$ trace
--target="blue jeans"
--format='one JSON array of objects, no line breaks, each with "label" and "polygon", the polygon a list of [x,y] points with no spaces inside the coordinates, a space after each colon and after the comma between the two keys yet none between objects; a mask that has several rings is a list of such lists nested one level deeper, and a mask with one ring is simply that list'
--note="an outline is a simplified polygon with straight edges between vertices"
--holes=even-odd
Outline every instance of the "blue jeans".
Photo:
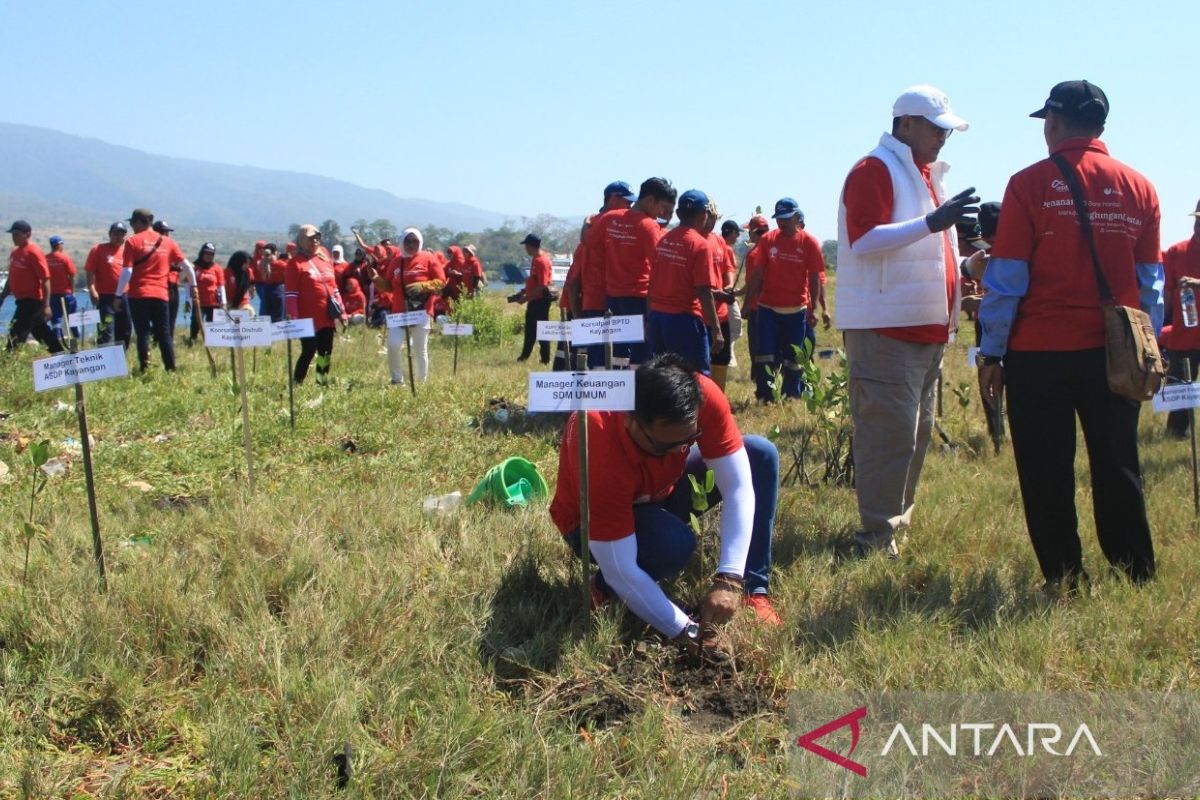
[{"label": "blue jeans", "polygon": [[[800,366],[792,346],[805,348],[807,326],[807,310],[784,314],[760,305],[756,317],[756,353],[754,359],[756,363],[773,367],[777,373],[782,372],[782,395],[793,398],[800,398],[803,388]],[[756,379],[756,397],[764,400],[773,399],[773,393],[768,385],[769,377],[763,370]]]},{"label": "blue jeans", "polygon": [[711,376],[711,354],[708,330],[703,321],[690,313],[670,313],[651,310],[649,314],[647,328],[649,333],[650,351],[654,355],[670,352],[682,356],[697,370],[707,376]]},{"label": "blue jeans", "polygon": [[[635,535],[638,550],[637,565],[657,582],[680,573],[690,560],[696,545],[695,537],[688,523],[692,507],[692,488],[688,475],[694,475],[702,481],[707,469],[697,447],[693,446],[683,475],[668,498],[660,503],[643,503],[634,505]],[[753,435],[742,438],[750,463],[752,484],[755,495],[755,510],[750,544],[744,574],[747,594],[767,594],[771,568],[771,543],[779,489],[779,457],[775,446],[765,438]],[[580,547],[579,528],[564,535],[565,542],[578,554]],[[716,488],[708,497],[710,510],[722,499]],[[596,584],[604,590],[610,589],[598,571]]]},{"label": "blue jeans", "polygon": [[97,345],[103,345],[119,341],[127,350],[131,340],[131,323],[128,306],[123,306],[121,311],[115,311],[113,305],[116,295],[112,294],[99,294],[97,308],[100,314],[100,321],[97,332]]},{"label": "blue jeans", "polygon": [[[51,326],[62,340],[64,327],[63,312],[63,306],[65,302],[68,315],[76,312],[77,308],[76,297],[72,294],[51,294],[51,309],[52,315]],[[71,326],[72,338],[76,340],[80,339],[80,331],[79,327]]]},{"label": "blue jeans", "polygon": [[284,317],[284,287],[282,283],[278,284],[256,283],[255,287],[260,300],[259,316],[270,317],[272,322],[282,321]]},{"label": "blue jeans", "polygon": [[[615,316],[641,315],[645,327],[648,305],[646,297],[608,297],[607,302],[607,308]],[[619,364],[618,359],[624,360],[630,368],[634,368],[647,360],[648,349],[646,343],[647,336],[643,335],[643,341],[639,343],[613,343],[613,352],[614,364]]]}]

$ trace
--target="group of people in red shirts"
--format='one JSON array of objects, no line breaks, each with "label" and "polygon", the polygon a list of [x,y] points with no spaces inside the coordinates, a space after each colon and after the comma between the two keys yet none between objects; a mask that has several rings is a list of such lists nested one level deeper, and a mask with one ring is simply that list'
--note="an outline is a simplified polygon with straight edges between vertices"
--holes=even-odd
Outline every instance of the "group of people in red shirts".
[{"label": "group of people in red shirts", "polygon": [[[635,367],[650,354],[677,353],[724,389],[734,345],[744,326],[748,332],[757,398],[771,404],[779,394],[798,398],[802,389],[799,350],[813,346],[818,305],[826,326],[830,323],[824,298],[825,268],[820,241],[805,229],[803,213],[793,198],[781,198],[774,207],[775,231],[764,215],[756,214],[745,227],[730,219],[715,228],[721,215],[705,192],[694,188],[679,195],[668,180],[656,177],[645,180],[635,196],[628,184],[619,180],[606,186],[601,212],[586,219],[559,305],[573,317],[585,318],[605,315],[644,315],[645,342],[613,346],[613,365]],[[751,247],[744,260],[745,286],[739,290],[741,276],[734,250],[743,230],[748,230]],[[598,348],[587,349],[590,366],[603,366],[603,352]],[[555,367],[567,369],[565,349]],[[680,224],[667,231],[670,217],[677,216]]]}]

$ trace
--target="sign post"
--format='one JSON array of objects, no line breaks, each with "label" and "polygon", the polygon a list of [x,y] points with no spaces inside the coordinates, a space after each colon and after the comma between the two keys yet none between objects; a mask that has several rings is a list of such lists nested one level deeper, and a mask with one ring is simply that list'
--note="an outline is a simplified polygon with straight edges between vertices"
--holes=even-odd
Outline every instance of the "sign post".
[{"label": "sign post", "polygon": [[580,353],[577,358],[577,372],[534,372],[529,374],[528,407],[531,412],[575,412],[578,437],[579,462],[580,552],[585,604],[590,602],[590,517],[588,453],[588,410],[617,411],[633,410],[635,403],[635,373],[631,371],[587,371],[587,355]]},{"label": "sign post", "polygon": [[248,315],[235,314],[227,310],[224,313],[227,321],[223,323],[207,323],[204,330],[206,346],[231,348],[231,357],[235,371],[234,379],[239,385],[243,426],[243,442],[247,464],[250,493],[255,493],[255,481],[248,410],[248,395],[245,379],[244,346],[270,346],[272,339],[272,328],[269,320],[250,319]]},{"label": "sign post", "polygon": [[70,326],[80,330],[80,344],[86,344],[86,332],[87,326],[92,325],[98,326],[100,323],[100,314],[98,310],[94,309],[89,309],[69,314],[67,321]]},{"label": "sign post", "polygon": [[1195,408],[1200,406],[1200,383],[1193,383],[1189,358],[1184,358],[1184,381],[1180,383],[1163,383],[1159,391],[1152,399],[1152,408],[1157,412],[1187,411],[1190,435],[1193,502],[1195,514],[1200,514],[1200,474],[1198,474],[1197,441],[1195,426]]},{"label": "sign post", "polygon": [[613,316],[609,311],[603,317],[581,318],[570,322],[570,338],[574,345],[603,344],[605,348],[606,368],[612,369],[612,344],[617,343],[639,343],[644,341],[644,324],[642,315]]},{"label": "sign post", "polygon": [[389,333],[389,346],[391,346],[392,330],[402,328],[404,333],[407,358],[409,383],[413,397],[416,397],[416,381],[413,364],[410,327],[417,325],[426,325],[429,320],[428,314],[423,310],[392,313],[387,315],[386,322]]},{"label": "sign post", "polygon": [[473,335],[473,325],[468,323],[460,323],[451,322],[442,324],[442,335],[454,336],[454,352],[453,369],[452,374],[456,374],[457,370],[459,343],[460,337]]},{"label": "sign post", "polygon": [[93,552],[99,574],[101,592],[107,592],[107,580],[101,535],[99,525],[83,383],[129,375],[123,347],[119,344],[85,351],[57,355],[33,361],[33,380],[35,392],[73,385],[75,390],[76,410],[79,425],[93,543]]},{"label": "sign post", "polygon": [[294,430],[295,424],[294,401],[294,377],[293,372],[292,339],[315,336],[312,319],[291,320],[285,316],[284,321],[271,323],[271,342],[286,340],[288,393],[290,427]]}]

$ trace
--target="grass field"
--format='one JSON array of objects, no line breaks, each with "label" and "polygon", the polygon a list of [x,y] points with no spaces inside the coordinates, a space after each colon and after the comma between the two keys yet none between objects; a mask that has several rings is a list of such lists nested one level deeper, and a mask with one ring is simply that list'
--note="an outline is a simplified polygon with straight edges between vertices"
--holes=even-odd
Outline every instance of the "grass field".
[{"label": "grass field", "polygon": [[[1069,601],[1047,600],[1026,534],[1010,451],[992,456],[975,392],[968,383],[964,410],[953,390],[972,378],[961,343],[947,353],[944,426],[958,450],[936,449],[927,462],[914,522],[898,562],[843,559],[856,519],[854,495],[843,487],[785,485],[776,528],[773,593],[786,626],[766,631],[740,615],[731,626],[739,656],[735,667],[699,667],[615,611],[587,622],[575,566],[542,506],[514,513],[470,507],[442,517],[422,514],[424,496],[469,489],[486,469],[509,455],[525,455],[554,483],[557,433],[551,425],[516,435],[481,432],[476,424],[491,397],[524,402],[526,368],[518,363],[510,318],[500,347],[465,346],[453,377],[449,341],[434,338],[431,377],[417,395],[390,386],[376,334],[357,330],[336,341],[331,387],[299,386],[296,429],[288,428],[284,348],[257,355],[249,385],[258,492],[248,494],[237,396],[231,389],[226,352],[216,353],[221,375],[211,379],[202,349],[180,348],[180,371],[91,384],[87,394],[110,589],[99,595],[92,556],[81,459],[66,440],[79,437],[70,390],[33,394],[29,366],[35,347],[0,360],[0,458],[9,468],[0,490],[5,546],[0,562],[0,797],[785,797],[802,790],[790,778],[789,692],[865,688],[945,691],[1200,687],[1200,573],[1186,445],[1163,438],[1163,418],[1143,410],[1143,463],[1160,577],[1142,590],[1107,575],[1092,529],[1085,461],[1077,494],[1088,568],[1099,579],[1090,595]],[[784,459],[812,420],[803,407],[755,408],[743,365],[729,389],[744,432],[767,434],[777,425]],[[21,527],[29,511],[28,444],[42,439],[69,465],[35,501],[34,518],[50,535],[34,545],[26,584]],[[711,528],[705,553],[670,590],[695,603],[713,563]],[[337,789],[347,747],[353,774]]]}]

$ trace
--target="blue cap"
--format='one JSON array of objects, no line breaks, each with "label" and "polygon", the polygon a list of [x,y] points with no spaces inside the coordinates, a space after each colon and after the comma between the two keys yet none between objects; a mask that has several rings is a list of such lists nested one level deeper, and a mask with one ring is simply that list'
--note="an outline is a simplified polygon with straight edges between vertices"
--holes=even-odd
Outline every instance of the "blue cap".
[{"label": "blue cap", "polygon": [[709,198],[704,192],[697,189],[691,189],[684,192],[679,196],[677,204],[677,209],[679,213],[688,213],[693,211],[707,209],[709,202]]},{"label": "blue cap", "polygon": [[55,235],[50,237],[49,242],[51,246],[57,246],[63,244],[64,241],[62,237]]},{"label": "blue cap", "polygon": [[776,202],[772,218],[783,219],[794,217],[798,217],[800,223],[804,223],[804,214],[800,209],[796,200],[789,197],[784,197]]},{"label": "blue cap", "polygon": [[606,201],[612,194],[618,194],[623,198],[632,202],[638,198],[629,185],[629,184],[623,181],[616,181],[609,184],[605,187],[603,195]]}]

